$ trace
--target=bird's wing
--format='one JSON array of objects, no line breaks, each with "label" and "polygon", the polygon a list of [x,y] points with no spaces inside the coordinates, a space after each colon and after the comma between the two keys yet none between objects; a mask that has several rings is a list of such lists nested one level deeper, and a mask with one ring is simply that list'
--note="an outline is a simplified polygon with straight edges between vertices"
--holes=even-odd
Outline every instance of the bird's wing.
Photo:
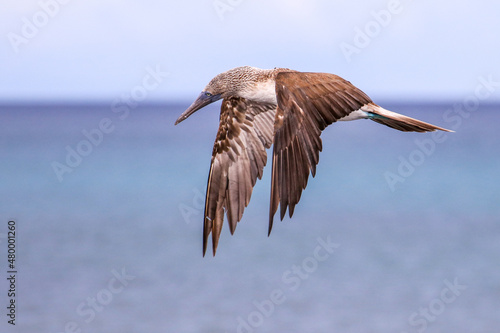
[{"label": "bird's wing", "polygon": [[349,82],[336,75],[323,73],[281,72],[276,76],[276,92],[278,106],[275,121],[275,129],[272,166],[271,195],[269,225],[269,233],[271,232],[274,216],[280,204],[280,216],[282,220],[288,206],[290,218],[293,213],[295,205],[299,202],[302,190],[306,188],[309,172],[314,176],[319,157],[319,153],[322,149],[322,142],[320,136],[322,130],[332,123],[367,104],[372,102],[368,96]]},{"label": "bird's wing", "polygon": [[271,147],[273,136],[273,129],[276,110],[276,105],[264,103],[257,103],[241,98],[225,98],[222,102],[219,127],[213,150],[207,187],[204,220],[203,245],[203,256],[205,254],[210,233],[212,233],[213,254],[215,255],[223,222],[225,209],[231,233],[233,233],[242,216],[244,209],[248,205],[257,177],[260,179],[267,161],[266,148]]}]

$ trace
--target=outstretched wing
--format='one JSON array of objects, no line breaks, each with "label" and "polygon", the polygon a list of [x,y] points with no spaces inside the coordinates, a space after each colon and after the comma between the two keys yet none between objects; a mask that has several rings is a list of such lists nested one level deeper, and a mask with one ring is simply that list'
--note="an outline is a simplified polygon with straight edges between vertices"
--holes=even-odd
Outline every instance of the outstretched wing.
[{"label": "outstretched wing", "polygon": [[273,129],[276,110],[276,106],[272,104],[254,102],[241,98],[230,97],[222,101],[219,127],[213,150],[207,187],[204,220],[203,245],[203,256],[205,254],[210,233],[212,233],[213,254],[215,255],[224,219],[224,210],[226,213],[230,230],[233,235],[237,223],[241,220],[244,209],[248,205],[257,177],[260,179],[267,161],[266,148],[271,147],[273,136]]},{"label": "outstretched wing", "polygon": [[274,216],[280,204],[280,218],[283,219],[288,206],[290,218],[293,214],[295,205],[299,202],[302,190],[306,188],[309,172],[314,177],[319,158],[319,153],[322,149],[322,142],[320,136],[322,130],[332,123],[346,116],[372,101],[367,95],[347,81],[336,75],[323,73],[281,72],[276,76],[276,90],[278,107],[276,114],[272,167],[271,194],[269,225],[269,234],[272,228]]}]

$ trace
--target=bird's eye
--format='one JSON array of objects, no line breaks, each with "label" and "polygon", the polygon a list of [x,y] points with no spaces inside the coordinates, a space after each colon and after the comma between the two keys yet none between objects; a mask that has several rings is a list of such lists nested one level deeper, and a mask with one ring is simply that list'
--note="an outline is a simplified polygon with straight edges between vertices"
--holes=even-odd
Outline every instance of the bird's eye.
[{"label": "bird's eye", "polygon": [[209,92],[205,92],[205,96],[210,97],[213,95]]}]

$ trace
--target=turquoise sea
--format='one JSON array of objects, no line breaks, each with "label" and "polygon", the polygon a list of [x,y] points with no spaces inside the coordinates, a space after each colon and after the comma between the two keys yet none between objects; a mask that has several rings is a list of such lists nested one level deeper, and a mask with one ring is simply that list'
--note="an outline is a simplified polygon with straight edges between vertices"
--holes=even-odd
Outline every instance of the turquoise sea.
[{"label": "turquoise sea", "polygon": [[[202,208],[212,148],[218,124],[218,105],[207,107],[174,128],[174,121],[191,101],[181,101],[175,104],[142,104],[135,107],[113,108],[111,104],[57,103],[0,106],[0,277],[0,332],[200,332],[205,333],[298,332],[397,332],[499,332],[500,323],[500,130],[500,105],[482,104],[459,109],[462,102],[404,104],[378,101],[382,107],[457,131],[438,136],[431,134],[403,133],[367,120],[332,124],[322,135],[323,149],[315,178],[310,180],[292,219],[276,221],[271,235],[267,238],[270,180],[270,164],[255,188],[251,201],[233,237],[225,225],[216,257],[202,257]],[[16,326],[8,324],[8,224],[9,220],[16,222]]]}]

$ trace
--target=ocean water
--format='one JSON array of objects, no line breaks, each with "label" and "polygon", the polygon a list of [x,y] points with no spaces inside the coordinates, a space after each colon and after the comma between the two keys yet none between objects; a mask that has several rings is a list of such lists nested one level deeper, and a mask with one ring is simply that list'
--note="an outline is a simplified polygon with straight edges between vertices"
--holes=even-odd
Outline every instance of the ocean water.
[{"label": "ocean water", "polygon": [[[485,105],[461,114],[453,112],[453,103],[380,104],[389,109],[457,131],[441,135],[402,133],[367,120],[334,124],[323,133],[323,149],[315,178],[310,180],[292,219],[276,220],[271,237],[267,237],[270,166],[255,187],[251,201],[233,237],[225,225],[216,256],[202,257],[202,209],[212,146],[218,124],[218,105],[204,109],[176,127],[172,123],[190,102],[167,105],[145,105],[119,110],[105,104],[4,105],[0,109],[0,276],[1,332],[385,332],[497,332],[500,325],[500,166],[499,141],[500,105]],[[7,222],[16,221],[16,326],[8,325]]]}]

